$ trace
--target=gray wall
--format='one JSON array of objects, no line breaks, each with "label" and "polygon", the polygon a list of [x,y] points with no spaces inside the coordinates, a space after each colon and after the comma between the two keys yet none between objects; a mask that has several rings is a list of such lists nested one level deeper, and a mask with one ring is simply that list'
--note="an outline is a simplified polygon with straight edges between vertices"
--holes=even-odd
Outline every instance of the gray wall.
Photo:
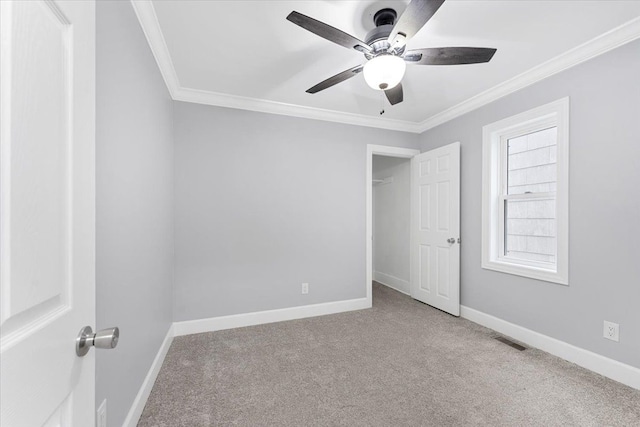
[{"label": "gray wall", "polygon": [[[640,368],[640,172],[640,41],[636,41],[579,65],[433,129],[421,135],[423,152],[458,140],[462,144],[461,202],[462,210],[461,294],[462,304],[569,343]],[[482,126],[566,96],[570,97],[570,284],[569,287],[481,269],[481,172]],[[620,343],[603,339],[603,319],[620,323]]]},{"label": "gray wall", "polygon": [[130,3],[122,1],[97,1],[97,27],[97,153],[97,328],[120,326],[121,339],[116,350],[97,352],[96,407],[107,397],[107,415],[109,426],[121,426],[161,344],[172,321],[171,290],[173,275],[173,132],[172,115],[173,105]]},{"label": "gray wall", "polygon": [[380,179],[393,178],[393,182],[373,184],[373,267],[375,280],[406,293],[410,293],[410,253],[410,159],[381,156],[373,156],[373,179]]},{"label": "gray wall", "polygon": [[[174,107],[176,187],[176,276],[174,290],[174,321],[181,321],[365,297],[365,190],[366,144],[379,144],[417,148],[418,135],[230,109],[176,102]],[[301,295],[302,282],[310,283],[309,295]]]}]

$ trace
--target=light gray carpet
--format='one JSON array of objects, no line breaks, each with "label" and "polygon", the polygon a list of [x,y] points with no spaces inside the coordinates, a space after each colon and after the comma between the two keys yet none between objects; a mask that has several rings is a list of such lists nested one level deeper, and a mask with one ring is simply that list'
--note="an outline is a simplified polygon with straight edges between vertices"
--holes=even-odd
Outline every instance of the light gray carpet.
[{"label": "light gray carpet", "polygon": [[340,314],[176,338],[173,342],[138,426],[451,426],[474,425],[507,426],[640,426],[640,392],[535,349],[519,351],[494,339],[494,332],[468,321],[450,316],[376,283],[373,309]]}]

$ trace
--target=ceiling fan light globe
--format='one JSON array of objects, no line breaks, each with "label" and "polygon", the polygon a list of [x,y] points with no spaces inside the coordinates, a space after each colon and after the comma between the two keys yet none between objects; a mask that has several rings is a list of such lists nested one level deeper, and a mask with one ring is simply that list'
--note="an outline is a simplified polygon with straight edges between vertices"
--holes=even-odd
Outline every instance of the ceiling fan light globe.
[{"label": "ceiling fan light globe", "polygon": [[392,55],[383,55],[372,58],[364,66],[363,71],[364,79],[371,88],[377,90],[385,90],[392,89],[400,83],[406,71],[406,65],[404,60],[400,57]]}]

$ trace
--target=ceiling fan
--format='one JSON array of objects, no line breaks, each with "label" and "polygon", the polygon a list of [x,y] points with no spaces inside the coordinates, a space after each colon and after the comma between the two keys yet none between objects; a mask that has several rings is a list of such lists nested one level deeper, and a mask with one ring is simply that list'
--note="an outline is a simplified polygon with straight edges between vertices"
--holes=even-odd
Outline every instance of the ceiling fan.
[{"label": "ceiling fan", "polygon": [[402,15],[398,18],[395,10],[388,8],[378,11],[374,16],[375,28],[368,33],[363,41],[329,25],[293,10],[287,17],[287,20],[323,38],[350,49],[363,53],[367,60],[365,64],[356,66],[335,75],[306,90],[307,93],[314,94],[351,78],[362,72],[367,83],[373,89],[383,91],[390,103],[394,105],[403,101],[403,91],[401,82],[406,69],[406,64],[425,65],[450,65],[484,63],[490,61],[497,50],[492,48],[460,47],[429,48],[405,50],[406,44],[433,16],[445,0],[412,0]]}]

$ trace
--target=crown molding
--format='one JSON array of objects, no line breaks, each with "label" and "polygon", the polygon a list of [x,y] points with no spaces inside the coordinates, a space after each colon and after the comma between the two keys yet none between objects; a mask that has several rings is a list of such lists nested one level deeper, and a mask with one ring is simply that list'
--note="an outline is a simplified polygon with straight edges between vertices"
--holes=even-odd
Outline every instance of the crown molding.
[{"label": "crown molding", "polygon": [[458,117],[535,83],[632,41],[640,38],[640,17],[632,20],[547,61],[531,69],[441,112],[421,122],[418,126],[420,133]]},{"label": "crown molding", "polygon": [[418,123],[362,115],[297,105],[212,92],[186,88],[179,88],[173,97],[174,100],[229,108],[238,109],[303,118],[319,120],[368,127],[415,133],[420,133]]},{"label": "crown molding", "polygon": [[474,110],[544,79],[623,45],[640,37],[640,17],[634,19],[533,68],[420,122],[412,122],[316,108],[246,97],[181,87],[151,0],[130,0],[162,75],[172,99],[187,102],[289,116],[414,133],[421,133]]},{"label": "crown molding", "polygon": [[130,1],[147,40],[165,83],[172,98],[175,99],[175,95],[180,87],[180,83],[160,26],[157,17],[153,4],[151,0],[132,0]]}]

